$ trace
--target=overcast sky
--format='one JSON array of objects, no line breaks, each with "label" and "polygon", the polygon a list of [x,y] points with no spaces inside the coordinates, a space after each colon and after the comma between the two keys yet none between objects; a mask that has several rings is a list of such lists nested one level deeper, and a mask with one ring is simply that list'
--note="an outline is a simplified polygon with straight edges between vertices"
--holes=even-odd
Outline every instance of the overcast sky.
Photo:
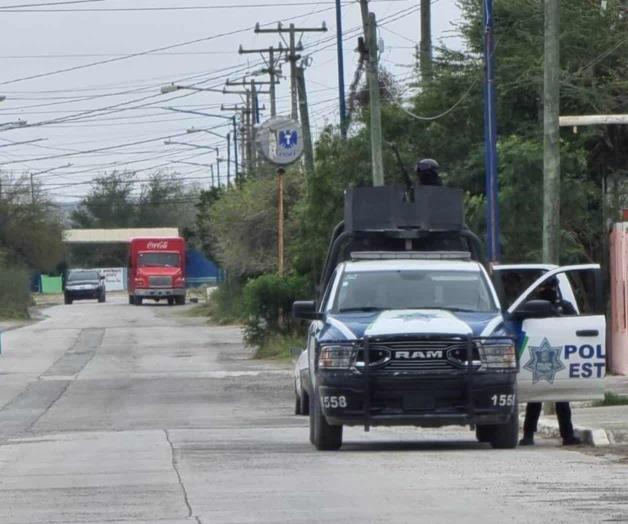
[{"label": "overcast sky", "polygon": [[[17,173],[60,169],[36,176],[50,195],[61,201],[77,200],[89,190],[89,181],[104,171],[130,169],[138,171],[137,178],[143,180],[158,169],[177,171],[186,183],[208,185],[208,168],[174,162],[215,163],[216,152],[162,143],[169,136],[172,140],[219,147],[221,157],[226,155],[226,141],[207,133],[184,134],[188,128],[212,128],[221,135],[227,133],[226,120],[167,111],[164,106],[218,113],[221,105],[241,102],[238,96],[218,93],[183,91],[161,96],[160,86],[169,83],[221,88],[227,78],[236,79],[260,67],[260,55],[238,55],[238,45],[253,49],[279,44],[278,35],[253,33],[255,22],[275,27],[277,21],[292,22],[299,27],[316,27],[325,22],[328,33],[304,33],[302,41],[313,61],[305,73],[314,134],[328,123],[337,123],[338,117],[335,7],[333,1],[267,0],[0,0],[2,24],[0,55],[0,94],[7,97],[0,105],[0,169]],[[419,39],[419,0],[373,0],[371,6],[381,24],[379,35],[385,44],[381,62],[402,83],[412,75],[414,48]],[[357,62],[356,41],[361,25],[358,1],[344,1],[342,10],[345,45],[345,84],[350,84]],[[460,15],[454,0],[433,0],[433,41],[457,48],[460,44],[452,27]],[[289,84],[287,77],[278,88],[278,114],[290,113]],[[9,130],[1,125],[20,120],[43,125]],[[196,40],[200,42],[121,59],[125,56]],[[50,73],[101,61],[110,62],[55,74]],[[7,9],[11,6],[35,4],[46,6]],[[45,139],[19,146],[9,143]],[[260,101],[269,108],[267,96]],[[286,63],[282,72],[290,72]]]}]

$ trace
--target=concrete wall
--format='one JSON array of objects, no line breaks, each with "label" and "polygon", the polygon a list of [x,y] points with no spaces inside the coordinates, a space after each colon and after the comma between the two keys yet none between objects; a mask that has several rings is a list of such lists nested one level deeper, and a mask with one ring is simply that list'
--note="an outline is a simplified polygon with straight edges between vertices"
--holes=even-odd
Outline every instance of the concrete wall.
[{"label": "concrete wall", "polygon": [[611,337],[610,368],[615,373],[628,376],[628,222],[614,224],[610,239],[611,255]]}]

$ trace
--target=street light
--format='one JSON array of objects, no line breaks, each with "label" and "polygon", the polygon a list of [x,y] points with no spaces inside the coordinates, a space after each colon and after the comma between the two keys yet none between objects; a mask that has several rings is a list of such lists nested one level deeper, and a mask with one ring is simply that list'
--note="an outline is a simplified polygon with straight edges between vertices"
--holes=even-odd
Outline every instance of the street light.
[{"label": "street light", "polygon": [[221,135],[209,129],[189,128],[186,131],[186,133],[190,134],[194,133],[203,132],[216,136],[223,139],[226,139],[226,136]]},{"label": "street light", "polygon": [[[174,160],[176,161],[170,161],[170,163],[177,164],[181,164],[188,165],[205,167],[210,168],[211,178],[211,187],[214,187],[214,177],[213,164],[204,164],[195,162],[183,161],[178,161]],[[220,187],[220,177],[218,174],[218,187]]]},{"label": "street light", "polygon": [[214,151],[217,149],[214,147],[195,144],[183,142],[174,141],[170,140],[165,140],[164,143],[166,145],[179,145],[186,146],[199,149],[208,149]]},{"label": "street light", "polygon": [[39,139],[26,140],[28,141],[13,142],[5,144],[0,144],[0,148],[16,146],[21,145],[34,143],[47,140],[46,138],[37,138]]},{"label": "street light", "polygon": [[205,91],[212,92],[220,92],[221,94],[222,90],[213,88],[204,88],[192,86],[180,85],[172,83],[161,86],[160,90],[161,94],[169,94],[181,90]]},{"label": "street light", "polygon": [[24,127],[27,126],[28,122],[24,120],[20,119],[16,120],[18,121],[10,122],[0,123],[0,130],[7,130]]},{"label": "street light", "polygon": [[[238,166],[239,168],[238,156],[237,123],[235,114],[229,117],[221,114],[216,114],[190,110],[185,110],[172,107],[164,107],[161,109],[177,112],[192,114],[203,116],[221,118],[231,121],[233,130],[233,151],[235,166],[235,178],[238,179]],[[228,140],[228,151],[230,146],[230,140]],[[182,86],[174,86],[181,90]],[[228,186],[229,184],[229,172],[228,174]]]},{"label": "street light", "polygon": [[31,199],[31,204],[35,204],[35,192],[34,177],[40,175],[54,171],[60,169],[71,167],[73,164],[68,162],[67,164],[50,168],[36,172],[31,172],[30,175]]}]

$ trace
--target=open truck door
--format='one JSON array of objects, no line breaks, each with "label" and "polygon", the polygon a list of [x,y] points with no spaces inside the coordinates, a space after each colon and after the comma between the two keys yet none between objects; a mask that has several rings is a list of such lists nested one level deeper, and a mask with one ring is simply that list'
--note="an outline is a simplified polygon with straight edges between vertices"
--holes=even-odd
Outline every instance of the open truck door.
[{"label": "open truck door", "polygon": [[[531,284],[507,309],[508,322],[512,322],[518,335],[517,354],[519,359],[518,390],[519,401],[568,401],[602,399],[604,394],[606,321],[603,311],[602,279],[599,265],[589,264],[560,267],[546,271]],[[557,309],[555,304],[539,298],[539,290],[553,282],[559,290],[558,301],[563,305]]]}]

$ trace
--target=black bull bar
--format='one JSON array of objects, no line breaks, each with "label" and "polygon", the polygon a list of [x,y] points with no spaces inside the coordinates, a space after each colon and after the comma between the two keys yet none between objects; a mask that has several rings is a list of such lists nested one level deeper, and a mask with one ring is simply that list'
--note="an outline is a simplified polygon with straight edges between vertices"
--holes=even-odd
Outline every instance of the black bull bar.
[{"label": "black bull bar", "polygon": [[[470,420],[474,420],[475,412],[473,393],[473,380],[476,372],[487,373],[502,373],[507,372],[516,373],[518,369],[518,360],[515,368],[507,369],[479,370],[479,366],[475,365],[473,359],[473,351],[476,343],[486,339],[494,343],[500,343],[515,342],[513,338],[508,336],[490,337],[474,337],[469,333],[468,335],[457,335],[450,340],[458,342],[464,341],[465,347],[466,364],[464,370],[466,401],[466,413]],[[365,431],[370,432],[371,386],[370,346],[373,341],[384,344],[387,337],[375,336],[363,336],[362,344],[364,359],[363,377],[364,381],[364,427]],[[421,334],[420,338],[424,340],[435,339],[444,340],[443,334]],[[482,361],[481,351],[478,346],[478,358]],[[456,375],[460,375],[460,370],[455,370]],[[443,372],[431,374],[443,375]],[[411,340],[407,335],[404,339]]]}]

